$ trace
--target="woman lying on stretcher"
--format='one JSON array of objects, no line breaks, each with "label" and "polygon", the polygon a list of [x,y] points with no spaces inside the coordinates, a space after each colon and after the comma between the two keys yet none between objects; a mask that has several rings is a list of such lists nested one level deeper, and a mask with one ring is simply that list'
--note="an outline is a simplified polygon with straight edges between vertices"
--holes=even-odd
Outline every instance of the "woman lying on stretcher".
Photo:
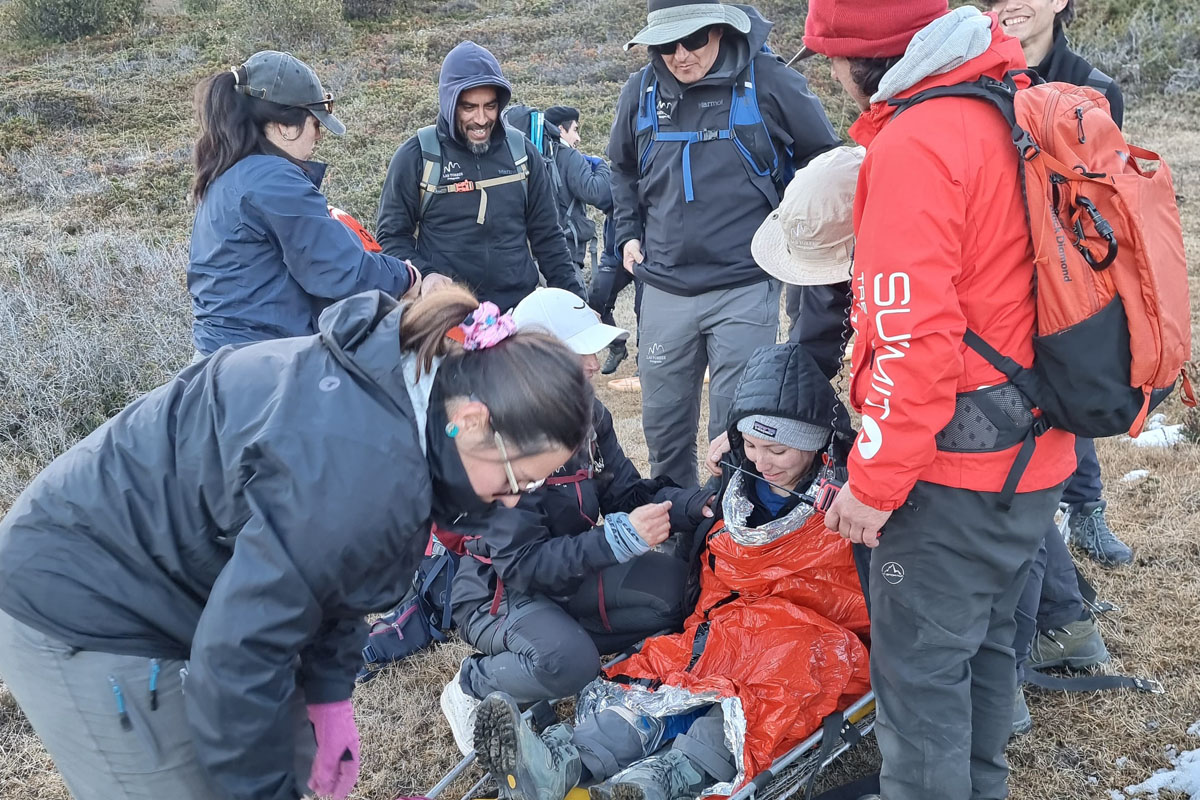
[{"label": "woman lying on stretcher", "polygon": [[822,515],[812,507],[822,480],[841,470],[852,437],[848,418],[827,379],[799,345],[784,344],[760,348],[748,362],[734,399],[728,431],[732,449],[727,459],[717,521],[701,527],[691,548],[694,608],[681,633],[649,638],[639,653],[612,667],[582,692],[574,726],[558,724],[538,736],[521,720],[517,705],[504,693],[491,694],[478,709],[474,742],[481,762],[497,780],[501,799],[560,800],[576,785],[588,785],[592,800],[683,800],[705,794],[726,795],[814,731],[826,715],[845,707],[868,690],[867,613],[848,542],[825,529]]}]

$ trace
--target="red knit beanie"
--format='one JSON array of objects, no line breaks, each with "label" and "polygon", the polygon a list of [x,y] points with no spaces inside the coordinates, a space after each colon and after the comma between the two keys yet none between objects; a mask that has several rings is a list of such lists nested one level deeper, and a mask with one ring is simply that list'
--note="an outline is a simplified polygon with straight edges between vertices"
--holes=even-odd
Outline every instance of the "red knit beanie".
[{"label": "red knit beanie", "polygon": [[914,35],[935,19],[948,13],[948,0],[810,0],[803,41],[808,49],[829,57],[862,58],[885,58],[903,54]]}]

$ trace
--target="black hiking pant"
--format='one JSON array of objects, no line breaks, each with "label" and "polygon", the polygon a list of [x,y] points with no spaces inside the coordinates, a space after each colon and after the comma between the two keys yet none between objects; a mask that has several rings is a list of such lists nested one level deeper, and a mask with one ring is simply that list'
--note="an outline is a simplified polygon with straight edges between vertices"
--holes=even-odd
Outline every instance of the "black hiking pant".
[{"label": "black hiking pant", "polygon": [[623,268],[620,263],[602,260],[593,274],[588,299],[589,306],[598,313],[605,324],[615,325],[613,313],[621,291],[632,282],[635,286],[635,315],[640,325],[641,302],[643,293],[643,284]]},{"label": "black hiking pant", "polygon": [[1079,587],[1075,564],[1063,538],[1056,525],[1050,522],[1018,604],[1016,618],[1017,625],[1014,646],[1016,660],[1019,672],[1029,658],[1033,642],[1038,633],[1063,627],[1084,617],[1084,603]]},{"label": "black hiking pant", "polygon": [[888,800],[1001,800],[1008,796],[1008,766],[1003,752],[1011,731],[1016,679],[1013,645],[1017,604],[1063,487],[1016,495],[1009,511],[999,509],[998,495],[917,482],[904,505],[893,513],[871,557],[869,584],[872,640],[871,677],[878,704],[877,738],[882,756],[881,795]]},{"label": "black hiking pant", "polygon": [[[599,674],[601,654],[617,652],[656,632],[679,629],[683,619],[682,601],[687,565],[671,555],[653,551],[625,563],[614,566],[586,579],[574,595],[565,600],[505,591],[497,614],[491,614],[491,602],[480,606],[460,629],[465,640],[482,652],[467,659],[460,672],[463,688],[470,695],[480,699],[495,691],[507,692],[520,704],[563,698],[577,693]],[[602,581],[603,605],[600,598]]]}]

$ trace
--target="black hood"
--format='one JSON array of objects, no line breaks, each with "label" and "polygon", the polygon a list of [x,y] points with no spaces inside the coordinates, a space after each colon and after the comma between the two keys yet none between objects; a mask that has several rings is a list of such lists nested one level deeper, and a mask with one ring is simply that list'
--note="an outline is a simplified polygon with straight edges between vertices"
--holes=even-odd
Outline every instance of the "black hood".
[{"label": "black hood", "polygon": [[854,433],[848,413],[836,394],[830,382],[804,347],[794,342],[761,347],[752,354],[738,383],[727,424],[731,452],[740,466],[745,464],[744,439],[736,424],[745,417],[758,414],[787,418],[830,429],[833,446],[830,453],[838,467],[845,463],[854,439]]},{"label": "black hood", "polygon": [[[519,131],[532,141],[532,118],[537,109],[526,105],[516,104],[507,107],[502,115],[505,124]],[[558,127],[542,117],[543,142],[548,140],[557,144],[561,139],[561,133]],[[542,151],[546,153],[547,149],[543,144]]]},{"label": "black hood", "polygon": [[[455,111],[462,91],[483,86],[495,86],[501,111],[511,99],[511,86],[504,77],[497,59],[490,51],[470,41],[464,41],[451,50],[443,61],[439,78],[439,99],[440,111],[438,124],[449,137],[460,144],[466,145],[459,136],[455,122]],[[492,132],[493,140],[504,137],[502,124],[497,124]]]}]

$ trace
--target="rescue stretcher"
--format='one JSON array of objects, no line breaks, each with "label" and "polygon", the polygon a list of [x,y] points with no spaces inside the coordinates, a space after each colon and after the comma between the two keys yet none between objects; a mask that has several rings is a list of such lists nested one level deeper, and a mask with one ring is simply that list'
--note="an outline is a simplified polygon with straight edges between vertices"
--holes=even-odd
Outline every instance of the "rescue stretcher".
[{"label": "rescue stretcher", "polygon": [[[729,800],[783,800],[802,790],[809,791],[822,771],[873,730],[875,723],[875,701],[873,692],[868,692],[842,712],[827,719],[823,727],[774,760],[770,766],[749,780],[731,796]],[[424,795],[431,800],[441,797],[477,761],[473,752],[467,755]],[[550,702],[542,702],[534,705],[522,716],[540,730],[558,721]],[[484,774],[461,796],[461,800],[471,800],[482,797],[492,780],[490,775]],[[587,790],[576,788],[568,796],[568,800],[587,800]],[[624,659],[624,655],[610,664]]]}]

